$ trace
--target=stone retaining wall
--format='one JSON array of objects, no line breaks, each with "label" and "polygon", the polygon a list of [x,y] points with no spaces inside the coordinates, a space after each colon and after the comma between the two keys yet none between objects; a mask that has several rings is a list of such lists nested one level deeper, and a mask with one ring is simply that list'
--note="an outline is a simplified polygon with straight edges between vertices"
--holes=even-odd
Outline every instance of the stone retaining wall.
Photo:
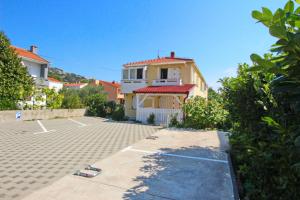
[{"label": "stone retaining wall", "polygon": [[[54,109],[52,110],[14,110],[4,111],[0,111],[0,123],[5,122],[10,122],[20,120],[29,120],[46,119],[59,118],[76,117],[80,117],[85,115],[86,109]],[[16,114],[18,113],[22,114],[21,115],[20,119],[16,119]]]}]

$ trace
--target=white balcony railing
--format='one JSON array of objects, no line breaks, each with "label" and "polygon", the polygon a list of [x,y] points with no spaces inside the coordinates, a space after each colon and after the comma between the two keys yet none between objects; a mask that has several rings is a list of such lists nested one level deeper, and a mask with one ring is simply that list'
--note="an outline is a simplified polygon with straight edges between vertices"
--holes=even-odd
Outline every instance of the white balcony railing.
[{"label": "white balcony railing", "polygon": [[182,109],[174,109],[156,108],[138,108],[137,111],[136,119],[139,121],[141,121],[143,123],[147,123],[147,118],[148,120],[149,115],[153,113],[155,116],[155,124],[159,124],[168,126],[168,125],[170,121],[173,116],[177,116],[177,120],[180,122],[182,121],[183,117],[183,113]]},{"label": "white balcony railing", "polygon": [[147,87],[147,81],[142,79],[136,79],[132,80],[122,80],[121,83],[121,92],[125,94],[127,93],[131,93],[135,90],[140,88]]},{"label": "white balcony railing", "polygon": [[33,77],[33,79],[36,85],[39,86],[43,87],[48,86],[48,82],[45,78],[39,77]]},{"label": "white balcony railing", "polygon": [[152,85],[155,86],[171,85],[182,85],[182,80],[180,79],[155,79],[154,81],[153,79]]}]

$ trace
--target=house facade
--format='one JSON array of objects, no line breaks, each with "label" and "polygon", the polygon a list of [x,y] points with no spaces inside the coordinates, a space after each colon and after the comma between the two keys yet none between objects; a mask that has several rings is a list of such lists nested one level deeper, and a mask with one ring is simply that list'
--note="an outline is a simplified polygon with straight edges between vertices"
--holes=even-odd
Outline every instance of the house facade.
[{"label": "house facade", "polygon": [[38,49],[36,46],[32,45],[29,50],[28,50],[13,46],[10,48],[13,48],[17,54],[22,60],[22,64],[26,67],[28,72],[33,78],[37,87],[39,88],[42,87],[47,87],[48,83],[47,84],[48,75],[48,71],[50,63],[45,59],[38,55]]},{"label": "house facade", "polygon": [[148,60],[128,63],[123,65],[121,86],[121,90],[124,95],[125,103],[125,113],[128,117],[145,123],[150,114],[154,113],[157,124],[168,124],[171,117],[173,116],[177,116],[177,120],[181,121],[183,117],[182,106],[187,99],[193,96],[201,96],[207,99],[208,88],[205,80],[193,59],[175,57],[175,53],[171,52],[171,56]]},{"label": "house facade", "polygon": [[49,89],[53,89],[57,92],[59,92],[63,87],[63,82],[60,81],[54,78],[50,77],[48,77],[48,87]]},{"label": "house facade", "polygon": [[[50,65],[49,61],[38,55],[38,49],[36,46],[32,45],[28,50],[21,48],[13,46],[10,47],[13,48],[17,54],[22,60],[22,65],[27,68],[28,73],[31,75],[35,83],[35,87],[39,89],[40,88],[48,87],[48,70]],[[33,96],[25,102],[27,106],[33,107],[35,105],[42,107],[46,107],[46,96],[43,94],[38,94],[45,100],[36,100],[35,96]],[[19,106],[24,106],[23,104]]]},{"label": "house facade", "polygon": [[124,103],[124,96],[121,92],[121,85],[118,83],[114,81],[110,82],[101,80],[96,80],[91,84],[100,85],[104,88],[103,89],[107,95],[108,101],[113,101],[117,103]]}]

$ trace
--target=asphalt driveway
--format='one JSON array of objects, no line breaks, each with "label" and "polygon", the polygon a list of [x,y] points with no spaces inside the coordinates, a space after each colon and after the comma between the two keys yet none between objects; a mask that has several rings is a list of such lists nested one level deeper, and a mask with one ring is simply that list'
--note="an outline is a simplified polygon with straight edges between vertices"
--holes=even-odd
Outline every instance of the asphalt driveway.
[{"label": "asphalt driveway", "polygon": [[0,124],[0,200],[20,199],[33,192],[49,185],[66,175],[71,174],[76,170],[82,168],[87,164],[92,164],[142,139],[151,135],[159,129],[156,127],[143,125],[139,124],[111,122],[100,118],[84,117],[79,118],[46,120],[36,121],[24,121]]}]

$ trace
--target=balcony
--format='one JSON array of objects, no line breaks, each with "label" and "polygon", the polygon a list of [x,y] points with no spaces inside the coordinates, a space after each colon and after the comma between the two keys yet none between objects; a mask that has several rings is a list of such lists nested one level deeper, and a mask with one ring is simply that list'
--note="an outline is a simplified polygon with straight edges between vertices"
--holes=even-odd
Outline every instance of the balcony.
[{"label": "balcony", "polygon": [[35,81],[36,86],[40,87],[44,87],[48,86],[48,81],[45,79],[41,77],[33,77],[34,83]]},{"label": "balcony", "polygon": [[152,85],[155,86],[161,86],[176,85],[182,85],[182,79],[178,79],[180,78],[176,79],[156,79],[152,81]]},{"label": "balcony", "polygon": [[131,93],[135,90],[140,88],[147,87],[147,81],[142,79],[136,79],[132,80],[122,80],[121,83],[121,92],[125,94],[127,93]]}]

